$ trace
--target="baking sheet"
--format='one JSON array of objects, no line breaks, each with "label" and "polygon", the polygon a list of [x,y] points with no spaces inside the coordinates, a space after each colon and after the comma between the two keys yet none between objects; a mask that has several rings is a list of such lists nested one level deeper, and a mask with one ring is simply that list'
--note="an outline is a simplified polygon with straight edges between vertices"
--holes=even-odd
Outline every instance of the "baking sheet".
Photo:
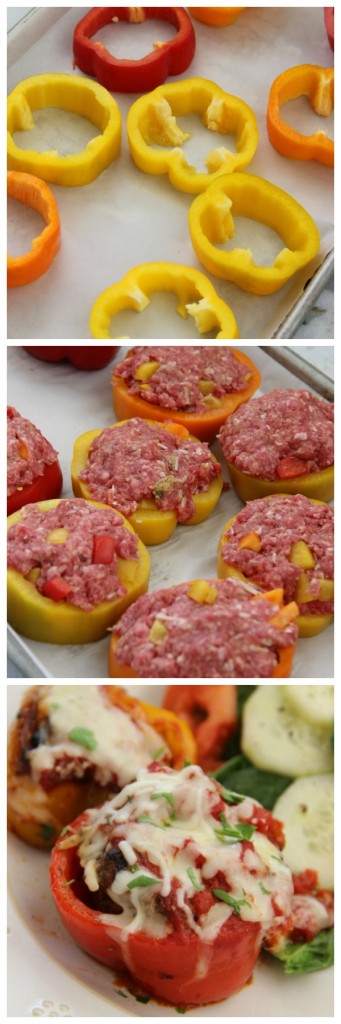
[{"label": "baking sheet", "polygon": [[[45,364],[33,358],[18,346],[8,346],[8,402],[16,407],[20,413],[35,422],[60,453],[60,461],[64,478],[63,497],[71,497],[70,467],[74,440],[84,431],[107,426],[115,421],[111,399],[110,368],[88,373],[75,370],[68,364]],[[213,578],[216,574],[216,555],[218,540],[227,520],[243,506],[231,488],[222,494],[219,504],[207,521],[194,527],[178,526],[172,538],[165,544],[149,548],[151,559],[151,574],[150,589],[153,590],[199,577]],[[24,639],[25,646],[52,677],[59,678],[107,678],[108,639],[86,645],[58,646]],[[293,674],[295,678],[333,678],[333,626],[329,627],[317,637],[299,640],[295,657]],[[255,363],[262,375],[260,394],[279,387],[303,388],[302,382],[261,348],[239,346]],[[217,442],[212,449],[221,461],[221,449]],[[114,361],[122,360],[126,350],[123,346]],[[11,648],[13,658],[13,642]]]},{"label": "baking sheet", "polygon": [[[80,189],[51,186],[61,211],[62,247],[46,276],[27,286],[8,290],[8,338],[90,339],[88,324],[90,310],[97,296],[135,265],[144,262],[164,260],[201,268],[194,254],[187,229],[187,211],[193,198],[172,188],[166,176],[152,177],[137,170],[130,157],[125,128],[127,111],[135,96],[116,95],[123,119],[122,151],[119,159],[94,182]],[[330,66],[333,58],[323,26],[323,8],[281,7],[247,8],[230,27],[217,29],[194,22],[197,42],[196,56],[189,70],[178,78],[201,76],[217,82],[226,91],[241,96],[254,110],[259,124],[259,148],[247,171],[263,176],[295,196],[316,220],[321,234],[320,255],[274,296],[250,296],[233,285],[210,277],[220,296],[233,307],[242,339],[274,337],[292,335],[308,307],[310,286],[315,297],[332,267],[325,261],[333,246],[333,170],[317,163],[286,160],[271,147],[267,136],[265,118],[269,89],[274,78],[285,68],[306,62]],[[22,79],[30,75],[53,71],[81,74],[72,68],[72,30],[87,8],[37,9],[29,17],[27,34],[25,20],[9,33],[9,91]],[[175,296],[156,296],[144,313],[124,312],[114,319],[113,336],[124,338],[198,338],[192,317],[185,321],[176,315]],[[147,22],[129,29],[119,25],[105,27],[98,36],[105,45],[114,45],[117,56],[138,57],[150,50],[153,40],[169,38],[169,28],[163,23]],[[234,244],[251,246],[257,260],[270,263],[283,244],[265,227],[238,217],[238,231]],[[14,254],[14,244],[29,244],[35,222],[25,209],[14,202],[9,204],[9,249]],[[216,133],[207,146],[207,131],[194,119],[180,119],[184,127],[194,128],[195,138],[186,143],[186,153],[200,167],[207,149],[226,141]],[[316,131],[316,119],[305,97],[289,104],[292,123],[301,130]],[[61,122],[74,135],[74,121],[65,115],[55,123],[49,144],[54,148],[62,145]],[[36,131],[18,135],[19,145],[36,146]],[[323,119],[323,130],[331,132],[330,119]],[[35,118],[47,122],[46,113]],[[76,140],[81,130],[78,118]],[[306,284],[316,270],[311,286]]]},{"label": "baking sheet", "polygon": [[[175,1007],[157,1005],[152,999],[145,1005],[140,1003],[116,982],[113,973],[86,955],[73,941],[64,928],[55,908],[49,891],[48,878],[49,853],[27,846],[13,835],[8,835],[8,1016],[47,1016],[70,1017],[141,1017],[154,1018],[179,1016]],[[281,964],[268,956],[259,959],[249,985],[227,1001],[185,1012],[186,1018],[201,1017],[207,1021],[217,1017],[262,1017],[324,1018],[333,1016],[333,969],[294,977],[285,975]],[[154,704],[161,704],[164,687],[157,684],[129,684],[126,688],[128,692]],[[12,722],[21,702],[24,686],[11,685],[7,688],[8,704],[8,724]]]}]

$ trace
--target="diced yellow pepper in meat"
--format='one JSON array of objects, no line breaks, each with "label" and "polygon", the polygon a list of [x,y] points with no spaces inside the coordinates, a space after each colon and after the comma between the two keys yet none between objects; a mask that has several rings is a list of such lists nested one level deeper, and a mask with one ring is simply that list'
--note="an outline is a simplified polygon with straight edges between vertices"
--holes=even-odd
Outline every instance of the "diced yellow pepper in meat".
[{"label": "diced yellow pepper in meat", "polygon": [[319,592],[318,599],[322,601],[326,601],[333,600],[334,596],[334,581],[327,579],[321,579],[319,586]]},{"label": "diced yellow pepper in meat", "polygon": [[147,363],[141,364],[137,369],[135,373],[135,380],[142,381],[147,381],[156,371],[159,367],[160,364],[156,361],[150,361]]},{"label": "diced yellow pepper in meat", "polygon": [[293,543],[291,549],[289,557],[289,561],[303,569],[311,569],[315,567],[315,559],[308,545],[302,540]]},{"label": "diced yellow pepper in meat", "polygon": [[56,528],[48,534],[47,540],[52,543],[61,543],[65,542],[68,536],[68,530],[62,527],[60,528]]},{"label": "diced yellow pepper in meat", "polygon": [[27,461],[29,460],[29,450],[25,442],[21,442],[19,446],[19,450],[21,457]]},{"label": "diced yellow pepper in meat", "polygon": [[221,405],[221,401],[213,395],[209,394],[204,397],[203,401],[206,407],[210,409],[213,408],[219,407]]},{"label": "diced yellow pepper in meat", "polygon": [[238,550],[248,549],[256,552],[259,551],[262,545],[262,540],[256,532],[251,532],[242,537],[238,545]]},{"label": "diced yellow pepper in meat", "polygon": [[166,627],[161,620],[155,619],[149,633],[149,640],[154,644],[162,643],[168,636],[168,631]]},{"label": "diced yellow pepper in meat", "polygon": [[272,624],[278,629],[283,629],[292,622],[296,618],[299,613],[299,610],[296,602],[292,601],[287,605],[280,609],[280,611],[270,620]]},{"label": "diced yellow pepper in meat", "polygon": [[200,380],[199,383],[199,389],[202,395],[209,395],[213,390],[215,385],[214,381],[204,380]]},{"label": "diced yellow pepper in meat", "polygon": [[304,604],[316,600],[316,594],[311,593],[310,584],[310,580],[308,576],[303,572],[299,577],[296,584],[295,595],[295,600],[300,604]]},{"label": "diced yellow pepper in meat", "polygon": [[27,580],[31,583],[35,585],[39,577],[41,571],[39,567],[33,567],[29,572],[26,577]]},{"label": "diced yellow pepper in meat", "polygon": [[211,585],[208,581],[202,580],[196,580],[189,588],[187,592],[188,596],[197,603],[202,603],[213,604],[215,601],[218,593],[217,588]]}]

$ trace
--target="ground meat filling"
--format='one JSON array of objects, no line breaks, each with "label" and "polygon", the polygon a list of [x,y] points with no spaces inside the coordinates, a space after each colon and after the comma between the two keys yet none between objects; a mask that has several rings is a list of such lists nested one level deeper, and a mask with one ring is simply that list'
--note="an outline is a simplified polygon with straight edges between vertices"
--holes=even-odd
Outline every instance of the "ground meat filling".
[{"label": "ground meat filling", "polygon": [[58,454],[49,442],[42,434],[39,429],[27,419],[23,418],[13,407],[7,407],[7,496],[12,495],[17,490],[30,485],[38,478],[43,475],[46,467],[53,464],[58,459]]},{"label": "ground meat filling", "polygon": [[[110,509],[98,509],[82,499],[62,500],[55,508],[43,512],[36,503],[25,507],[19,521],[11,527],[8,533],[8,566],[27,576],[34,569],[40,569],[35,585],[41,594],[47,581],[60,577],[72,588],[64,599],[69,603],[89,612],[102,601],[112,601],[127,593],[119,578],[119,559],[138,559],[138,541],[136,536],[127,530],[118,514]],[[111,537],[116,541],[111,564],[93,564],[94,538],[104,535]],[[55,530],[66,530],[61,543],[49,535]]]},{"label": "ground meat filling", "polygon": [[119,637],[115,653],[117,661],[131,666],[138,677],[202,678],[271,677],[277,664],[279,651],[294,644],[297,637],[297,627],[292,623],[280,631],[270,622],[279,609],[264,599],[250,600],[255,590],[235,580],[227,579],[211,583],[217,593],[214,603],[199,603],[188,596],[189,584],[184,584],[140,597],[124,614],[114,630]]},{"label": "ground meat filling", "polygon": [[86,467],[80,475],[80,479],[86,483],[93,498],[97,500],[116,507],[124,516],[132,516],[143,499],[152,499],[161,511],[175,510],[179,521],[183,522],[191,518],[195,511],[193,495],[205,491],[221,472],[221,467],[211,454],[208,444],[183,440],[171,434],[161,427],[151,425],[139,418],[135,418],[119,426],[105,430],[95,438],[90,450]]},{"label": "ground meat filling", "polygon": [[[285,602],[297,600],[301,614],[333,614],[333,600],[319,600],[320,583],[322,579],[334,580],[334,512],[329,506],[313,504],[309,499],[301,495],[288,496],[274,496],[270,499],[258,499],[248,503],[239,513],[235,521],[225,533],[226,541],[221,550],[223,560],[240,571],[249,579],[265,590],[283,587]],[[315,561],[314,568],[304,570],[289,560],[293,544],[303,540],[311,552]],[[308,581],[309,589],[316,599],[305,603],[300,603],[296,593],[297,582],[303,571]],[[238,547],[243,539],[252,532],[262,541],[259,550]]]},{"label": "ground meat filling", "polygon": [[[224,423],[219,436],[225,457],[238,469],[252,476],[272,481],[317,472],[334,465],[333,438],[334,408],[332,404],[316,397],[308,391],[285,389],[276,389],[243,405]],[[293,460],[293,471],[288,470],[288,460]]]},{"label": "ground meat filling", "polygon": [[[114,376],[122,379],[127,386],[130,394],[139,396],[149,403],[173,410],[202,413],[206,412],[212,404],[212,399],[222,400],[225,395],[243,391],[248,385],[251,375],[249,367],[238,361],[230,348],[200,345],[182,348],[170,346],[139,346],[133,349],[123,362],[115,366]],[[146,379],[136,379],[139,368],[155,362],[154,372]]]}]

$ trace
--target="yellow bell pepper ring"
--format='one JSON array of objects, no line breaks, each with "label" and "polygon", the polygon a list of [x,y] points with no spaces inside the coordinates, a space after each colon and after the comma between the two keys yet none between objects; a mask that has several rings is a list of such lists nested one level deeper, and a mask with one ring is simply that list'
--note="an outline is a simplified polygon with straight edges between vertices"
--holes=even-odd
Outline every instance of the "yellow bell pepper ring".
[{"label": "yellow bell pepper ring", "polygon": [[117,336],[110,333],[112,318],[122,311],[128,309],[141,313],[149,304],[154,293],[162,292],[175,293],[179,301],[177,312],[183,319],[187,319],[189,315],[193,317],[198,332],[202,334],[216,330],[216,339],[232,339],[239,338],[238,328],[233,312],[227,304],[219,298],[213,286],[203,273],[192,268],[172,263],[159,262],[143,264],[132,269],[118,282],[102,292],[93,305],[90,316],[90,331],[95,339],[109,339]]},{"label": "yellow bell pepper ring", "polygon": [[[160,86],[148,95],[140,97],[131,107],[127,119],[127,128],[130,150],[135,163],[144,172],[155,175],[168,174],[171,183],[179,190],[194,194],[202,192],[220,175],[247,167],[256,152],[258,141],[258,131],[256,118],[250,107],[241,99],[227,93],[212,81],[202,78],[192,78]],[[189,164],[181,147],[190,137],[190,133],[182,131],[176,118],[194,115],[199,116],[208,131],[235,136],[235,152],[230,151],[224,146],[219,146],[211,150],[206,157],[207,172],[201,173]]]},{"label": "yellow bell pepper ring", "polygon": [[[121,141],[121,115],[116,101],[104,87],[89,79],[67,74],[42,74],[20,81],[9,96],[7,103],[7,138],[8,168],[31,173],[46,181],[65,186],[82,186],[92,181],[119,156]],[[24,150],[17,145],[13,137],[17,132],[31,130],[34,126],[32,111],[49,107],[59,108],[77,114],[93,123],[100,134],[91,139],[83,152],[62,156],[55,150],[39,152],[34,150]]]},{"label": "yellow bell pepper ring", "polygon": [[[7,595],[8,621],[17,632],[31,639],[56,644],[80,644],[93,642],[105,637],[107,631],[135,599],[147,591],[149,582],[150,562],[149,554],[142,542],[138,538],[138,556],[136,561],[118,558],[118,572],[120,580],[126,590],[124,595],[113,600],[102,601],[90,611],[86,611],[64,600],[53,600],[39,592],[34,582],[13,568],[7,570]],[[53,499],[36,503],[42,511],[47,511],[58,506],[60,499]],[[22,509],[8,517],[8,529],[23,517],[26,509]],[[132,526],[122,515],[122,521],[127,530],[134,534]],[[97,508],[109,509],[104,504],[90,501]]]},{"label": "yellow bell pepper ring", "polygon": [[[234,566],[229,564],[222,556],[222,549],[229,541],[228,532],[238,517],[238,513],[229,519],[223,530],[219,541],[218,552],[217,573],[219,578],[235,577],[245,582],[259,586],[258,582],[254,576],[247,576]],[[328,626],[333,619],[333,614],[325,614],[299,613],[295,620],[298,627],[300,637],[310,637],[316,635]],[[304,571],[307,546],[304,542],[296,542],[297,557],[289,557],[289,561],[295,560],[295,564],[299,565],[302,571],[297,584],[295,599],[298,605],[308,603],[310,598],[308,588],[304,589],[305,580],[309,583]],[[254,550],[258,550],[258,545],[252,541],[256,535],[249,534],[245,539],[245,543],[240,542],[239,547],[248,547]],[[324,580],[320,582],[328,585],[328,600],[333,598],[333,580]],[[314,499],[309,499],[315,504],[326,504],[325,502]],[[268,501],[272,499],[275,494],[269,494],[265,496]],[[280,496],[287,496],[282,494]]]},{"label": "yellow bell pepper ring", "polygon": [[[157,506],[153,499],[143,499],[134,513],[127,518],[131,525],[144,544],[149,545],[155,545],[165,542],[172,536],[177,525],[177,515],[175,510],[163,510]],[[92,501],[92,496],[87,484],[80,479],[80,475],[85,468],[88,460],[89,452],[95,438],[102,433],[101,429],[89,431],[78,437],[74,445],[71,473],[73,491],[76,496]],[[218,477],[212,481],[206,490],[192,495],[195,512],[191,518],[185,521],[182,525],[187,526],[195,525],[205,520],[210,516],[219,500],[223,487],[223,476],[221,472]],[[148,419],[149,425],[162,428],[175,435],[198,444],[201,442],[180,425],[171,422],[164,424]],[[128,420],[123,420],[112,425],[110,429],[120,428]]]},{"label": "yellow bell pepper ring", "polygon": [[308,136],[293,129],[281,116],[280,110],[282,105],[302,95],[307,96],[315,113],[321,116],[328,117],[332,112],[334,105],[334,69],[307,64],[290,68],[279,75],[272,84],[269,95],[267,115],[267,128],[269,140],[274,148],[285,157],[297,160],[315,160],[330,167],[334,167],[334,142],[321,130]]},{"label": "yellow bell pepper ring", "polygon": [[[222,279],[231,281],[246,291],[259,295],[272,294],[282,287],[294,273],[308,264],[319,253],[320,235],[314,220],[302,206],[286,192],[262,178],[249,174],[235,173],[222,176],[202,195],[197,197],[192,203],[189,210],[189,227],[192,244],[198,259],[210,273]],[[278,233],[285,244],[271,266],[261,266],[254,261],[251,250],[238,248],[228,250],[217,247],[224,244],[235,235],[231,207],[235,216],[240,216],[263,223]]]},{"label": "yellow bell pepper ring", "polygon": [[189,10],[190,14],[197,20],[207,25],[219,27],[226,26],[234,22],[236,19],[245,8],[243,7],[232,7],[228,8],[220,7],[190,7]]},{"label": "yellow bell pepper ring", "polygon": [[302,494],[308,498],[321,500],[325,502],[332,501],[334,496],[334,466],[316,472],[299,476],[271,481],[261,478],[254,477],[237,468],[232,462],[227,461],[229,475],[234,489],[242,501],[246,502],[257,498],[266,497],[271,494],[282,493],[285,487],[285,494]]}]

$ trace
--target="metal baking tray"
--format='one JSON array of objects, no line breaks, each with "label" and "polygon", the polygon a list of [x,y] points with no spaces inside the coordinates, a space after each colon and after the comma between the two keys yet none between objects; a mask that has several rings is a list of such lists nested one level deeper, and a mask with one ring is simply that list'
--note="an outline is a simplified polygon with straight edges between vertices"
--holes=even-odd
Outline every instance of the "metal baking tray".
[{"label": "metal baking tray", "polygon": [[[78,372],[68,364],[50,365],[34,359],[18,346],[8,346],[8,401],[24,415],[33,420],[59,451],[64,480],[63,497],[71,497],[70,468],[74,439],[85,431],[107,426],[115,421],[111,403],[110,367],[93,373]],[[151,562],[150,590],[154,590],[201,576],[214,577],[216,573],[216,556],[218,540],[225,524],[243,505],[231,488],[223,493],[216,509],[207,521],[195,527],[178,526],[171,540],[165,544],[150,548]],[[10,677],[51,676],[57,678],[107,678],[108,639],[86,645],[60,646],[29,641],[10,630],[8,644]],[[326,398],[333,398],[333,382],[328,375],[316,369],[286,346],[252,347],[239,346],[240,350],[246,352],[259,368],[262,378],[260,394],[278,387],[309,388]],[[294,678],[332,678],[334,669],[333,652],[333,628],[331,624],[325,631],[313,638],[299,640],[295,657],[293,674]],[[222,455],[220,447],[216,441],[213,450],[221,462]],[[115,360],[121,359],[126,349],[122,348]],[[333,354],[333,348],[328,346],[328,356]]]},{"label": "metal baking tray", "polygon": [[[10,339],[90,339],[88,321],[92,304],[102,291],[139,263],[164,260],[203,269],[195,257],[188,234],[186,213],[193,198],[172,188],[166,176],[153,177],[137,170],[130,157],[125,128],[126,115],[135,96],[115,94],[123,117],[122,149],[119,159],[92,184],[79,189],[51,186],[59,206],[62,229],[62,247],[47,274],[30,285],[9,290],[7,332]],[[321,251],[313,263],[272,296],[253,296],[241,291],[236,285],[210,278],[219,295],[233,308],[242,338],[292,338],[333,273],[333,171],[316,163],[287,160],[273,150],[266,135],[265,114],[270,84],[282,68],[302,63],[331,64],[332,56],[323,24],[322,8],[249,7],[228,29],[214,29],[195,22],[197,49],[192,66],[180,78],[196,76],[211,78],[228,92],[241,96],[255,111],[259,127],[259,148],[247,171],[269,179],[294,196],[314,216],[321,233]],[[72,32],[86,8],[32,8],[8,34],[8,91],[28,75],[53,71],[81,74],[72,67]],[[115,335],[136,338],[198,338],[192,317],[185,321],[175,315],[175,296],[155,296],[151,305],[144,313],[126,312],[115,318]],[[129,35],[116,25],[118,56],[136,57],[135,46],[146,53],[154,37],[164,38],[164,23],[146,22]],[[256,259],[272,262],[279,245],[262,226],[249,221],[244,223],[244,234],[236,243],[253,247]],[[20,227],[28,212],[10,202],[9,249],[16,240],[30,244],[30,222]],[[194,132],[189,158],[197,165],[207,151],[207,133],[194,118],[187,127]],[[109,26],[100,34],[104,44],[113,45]],[[63,142],[55,125],[54,148]],[[303,105],[294,114],[310,116]],[[328,321],[334,312],[328,309]]]}]

